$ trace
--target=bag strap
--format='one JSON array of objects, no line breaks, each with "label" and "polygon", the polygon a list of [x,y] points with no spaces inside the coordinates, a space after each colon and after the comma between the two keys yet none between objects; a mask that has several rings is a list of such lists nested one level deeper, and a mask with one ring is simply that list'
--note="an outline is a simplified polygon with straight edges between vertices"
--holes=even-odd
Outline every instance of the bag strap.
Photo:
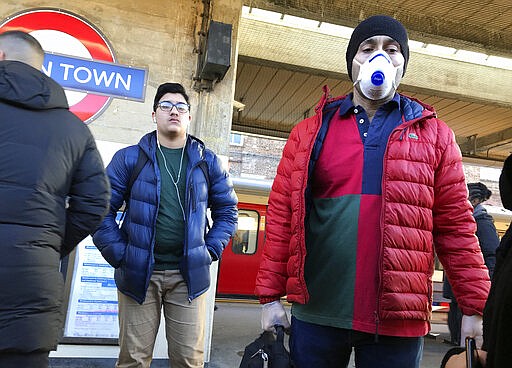
[{"label": "bag strap", "polygon": [[126,190],[123,197],[124,197],[125,206],[123,212],[121,216],[120,223],[124,218],[129,206],[129,202],[131,194],[131,191],[133,184],[141,172],[146,163],[149,161],[149,158],[143,150],[139,148],[137,160],[135,165],[132,171]]},{"label": "bag strap", "polygon": [[202,161],[204,162],[201,162],[199,166],[200,166],[201,170],[202,170],[206,180],[207,184],[208,190],[210,189],[210,180],[208,172],[208,165],[206,161]]},{"label": "bag strap", "polygon": [[285,331],[284,326],[280,325],[275,325],[276,333],[277,337],[276,339],[279,344],[283,344],[284,347],[284,335]]},{"label": "bag strap", "polygon": [[127,205],[128,205],[131,193],[131,190],[134,182],[137,178],[145,165],[149,159],[149,158],[143,150],[139,148],[139,150],[137,160],[133,170],[131,174],[130,179],[127,186],[127,190],[125,193],[124,198]]}]

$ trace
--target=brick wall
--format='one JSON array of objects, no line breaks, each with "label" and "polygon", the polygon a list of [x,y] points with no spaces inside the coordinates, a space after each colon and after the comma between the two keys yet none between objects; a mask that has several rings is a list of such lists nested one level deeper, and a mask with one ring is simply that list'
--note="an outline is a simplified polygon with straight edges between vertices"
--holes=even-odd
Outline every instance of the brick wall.
[{"label": "brick wall", "polygon": [[[244,176],[255,177],[263,179],[272,179],[275,177],[277,166],[281,158],[282,152],[286,141],[282,139],[277,139],[246,135],[242,135],[241,145],[230,144],[229,165],[231,175],[239,177]],[[497,206],[502,206],[499,191],[498,182],[496,179],[500,170],[496,169],[498,174],[493,178],[485,175],[488,168],[479,165],[465,164],[464,171],[467,183],[474,182],[482,182],[494,193],[486,204]]]}]

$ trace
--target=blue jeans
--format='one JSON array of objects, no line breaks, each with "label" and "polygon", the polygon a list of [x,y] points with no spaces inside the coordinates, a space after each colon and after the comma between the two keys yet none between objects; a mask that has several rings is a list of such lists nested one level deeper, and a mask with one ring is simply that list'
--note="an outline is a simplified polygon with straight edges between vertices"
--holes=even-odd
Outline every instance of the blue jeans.
[{"label": "blue jeans", "polygon": [[377,343],[374,334],[363,333],[351,330],[313,324],[301,321],[292,316],[290,343],[290,353],[296,368],[333,368],[348,367],[353,347],[355,354],[355,363],[357,368],[419,368],[423,350],[423,337],[416,337],[410,338],[385,336],[379,335]]}]

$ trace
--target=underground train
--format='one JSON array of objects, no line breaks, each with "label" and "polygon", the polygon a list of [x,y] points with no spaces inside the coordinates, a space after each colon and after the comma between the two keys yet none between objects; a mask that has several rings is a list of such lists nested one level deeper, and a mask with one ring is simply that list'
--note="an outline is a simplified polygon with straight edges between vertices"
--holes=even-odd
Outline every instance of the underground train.
[{"label": "underground train", "polygon": [[[217,284],[217,298],[233,298],[254,299],[255,280],[263,250],[265,235],[265,226],[267,205],[272,181],[240,178],[233,178],[236,193],[239,199],[238,229],[223,254],[219,267],[219,272]],[[433,302],[434,310],[447,310],[449,300],[442,298],[443,271],[440,262],[436,261],[433,278],[434,284],[434,291]],[[512,219],[512,212],[493,206],[486,206],[487,211],[493,216],[497,230],[501,236],[506,230]]]}]

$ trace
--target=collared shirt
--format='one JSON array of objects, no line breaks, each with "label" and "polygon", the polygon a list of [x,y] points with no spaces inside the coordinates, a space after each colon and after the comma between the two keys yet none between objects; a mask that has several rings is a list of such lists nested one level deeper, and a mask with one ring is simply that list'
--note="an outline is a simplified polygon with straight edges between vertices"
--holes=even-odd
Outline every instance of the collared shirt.
[{"label": "collared shirt", "polygon": [[[313,173],[312,188],[312,203],[306,235],[307,253],[305,267],[305,277],[310,297],[309,303],[305,305],[294,304],[292,310],[296,318],[307,322],[373,333],[376,329],[379,258],[381,235],[380,223],[383,165],[383,159],[390,133],[403,122],[399,95],[395,94],[394,98],[379,108],[371,123],[363,107],[353,105],[351,95],[344,99],[332,118]],[[380,326],[379,333],[392,334],[392,326]]]}]

